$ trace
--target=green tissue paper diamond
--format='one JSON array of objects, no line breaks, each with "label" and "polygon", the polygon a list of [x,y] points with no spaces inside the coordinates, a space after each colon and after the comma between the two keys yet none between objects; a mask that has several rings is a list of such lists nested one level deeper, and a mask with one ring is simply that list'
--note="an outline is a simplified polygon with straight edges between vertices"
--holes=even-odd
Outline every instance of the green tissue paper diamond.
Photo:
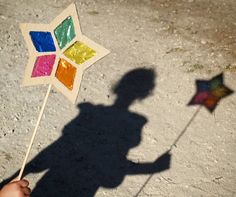
[{"label": "green tissue paper diamond", "polygon": [[57,27],[54,31],[55,36],[57,40],[58,44],[60,48],[61,49],[65,47],[75,36],[75,33],[73,21],[71,16],[66,19],[58,26]]},{"label": "green tissue paper diamond", "polygon": [[223,83],[222,79],[218,78],[215,78],[211,80],[210,85],[211,90],[214,90],[222,86],[223,84]]}]

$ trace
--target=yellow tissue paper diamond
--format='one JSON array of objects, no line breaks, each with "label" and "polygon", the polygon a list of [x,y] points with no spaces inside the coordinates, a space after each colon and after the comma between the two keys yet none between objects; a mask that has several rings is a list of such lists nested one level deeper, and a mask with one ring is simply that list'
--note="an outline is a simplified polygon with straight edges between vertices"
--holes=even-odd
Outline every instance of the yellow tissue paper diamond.
[{"label": "yellow tissue paper diamond", "polygon": [[71,60],[78,64],[82,64],[83,63],[89,59],[96,55],[96,51],[93,50],[83,43],[79,41],[77,41],[64,52],[64,55]]}]

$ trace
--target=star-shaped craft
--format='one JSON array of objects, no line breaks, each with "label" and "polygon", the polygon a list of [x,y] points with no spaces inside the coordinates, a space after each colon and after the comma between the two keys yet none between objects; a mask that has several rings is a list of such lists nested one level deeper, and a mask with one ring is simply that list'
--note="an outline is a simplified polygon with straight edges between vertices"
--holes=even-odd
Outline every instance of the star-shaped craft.
[{"label": "star-shaped craft", "polygon": [[24,86],[43,84],[52,84],[71,101],[74,103],[76,100],[84,70],[109,53],[109,51],[86,37],[82,34],[75,4],[72,4],[66,9],[49,24],[21,24],[20,26],[29,50],[29,59],[25,71],[23,82]]},{"label": "star-shaped craft", "polygon": [[213,112],[215,109],[219,101],[223,98],[233,93],[233,91],[224,85],[223,74],[223,73],[220,74],[214,77],[208,81],[206,80],[198,80],[196,81],[197,91],[196,93],[191,100],[188,105],[195,105],[197,104],[205,106],[210,112]]}]

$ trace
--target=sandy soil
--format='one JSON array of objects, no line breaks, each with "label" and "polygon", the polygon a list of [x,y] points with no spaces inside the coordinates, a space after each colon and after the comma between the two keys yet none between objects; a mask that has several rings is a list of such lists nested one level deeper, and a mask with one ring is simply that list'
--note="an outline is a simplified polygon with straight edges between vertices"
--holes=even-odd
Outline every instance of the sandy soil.
[{"label": "sandy soil", "polygon": [[[140,101],[133,102],[128,111],[144,117],[147,121],[141,131],[141,139],[139,143],[128,151],[127,159],[134,162],[153,162],[168,149],[187,124],[196,111],[198,107],[186,106],[195,92],[195,79],[208,79],[224,71],[226,85],[236,91],[236,0],[102,0],[82,0],[76,2],[80,17],[82,30],[85,35],[102,45],[111,50],[111,54],[95,64],[85,73],[77,103],[81,104],[85,102],[95,106],[113,106],[116,97],[111,88],[128,72],[137,68],[151,68],[156,70],[155,88],[152,95]],[[94,196],[101,197],[110,196],[123,197],[142,196],[236,196],[236,132],[236,93],[221,101],[213,114],[202,108],[187,130],[171,153],[171,165],[169,169],[153,175],[146,185],[142,188],[146,180],[150,177],[150,173],[126,175],[122,181],[111,187],[100,184]],[[10,0],[0,0],[0,96],[1,100],[0,109],[0,182],[15,173],[20,167],[46,91],[46,86],[22,88],[20,84],[28,56],[28,52],[19,28],[19,23],[27,22],[38,23],[48,23],[73,1],[61,0],[56,1]],[[65,97],[56,91],[52,91],[30,156],[30,160],[51,144],[59,141],[65,126],[75,119],[80,112],[76,105],[72,105]],[[32,187],[49,171],[45,168],[41,171],[27,175]],[[97,124],[95,129],[100,130],[105,126]],[[116,121],[117,116],[109,117],[111,121]],[[57,149],[59,156],[62,152],[63,147]],[[87,125],[79,125],[86,131]],[[82,196],[79,194],[73,194],[69,196]],[[66,163],[66,159],[62,157],[61,160]],[[63,184],[63,173],[60,180]],[[76,180],[79,182],[92,180]],[[68,186],[64,185],[64,192]],[[79,159],[76,165],[80,163]]]}]

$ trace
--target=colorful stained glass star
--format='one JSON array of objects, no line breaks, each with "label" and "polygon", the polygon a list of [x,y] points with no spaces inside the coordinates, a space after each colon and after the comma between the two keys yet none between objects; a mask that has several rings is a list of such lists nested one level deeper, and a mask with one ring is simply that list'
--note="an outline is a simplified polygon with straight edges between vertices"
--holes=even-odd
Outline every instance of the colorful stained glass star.
[{"label": "colorful stained glass star", "polygon": [[198,80],[196,81],[197,91],[196,93],[191,100],[188,105],[197,105],[197,104],[205,106],[210,112],[213,112],[221,99],[233,93],[234,92],[223,84],[224,80],[223,73],[220,74],[214,77],[208,81],[206,80]]},{"label": "colorful stained glass star", "polygon": [[21,29],[29,50],[29,60],[25,70],[23,85],[51,84],[54,86],[70,100],[75,103],[84,70],[109,53],[109,51],[86,37],[82,34],[75,4],[72,4],[66,9],[49,24],[21,24]]}]

